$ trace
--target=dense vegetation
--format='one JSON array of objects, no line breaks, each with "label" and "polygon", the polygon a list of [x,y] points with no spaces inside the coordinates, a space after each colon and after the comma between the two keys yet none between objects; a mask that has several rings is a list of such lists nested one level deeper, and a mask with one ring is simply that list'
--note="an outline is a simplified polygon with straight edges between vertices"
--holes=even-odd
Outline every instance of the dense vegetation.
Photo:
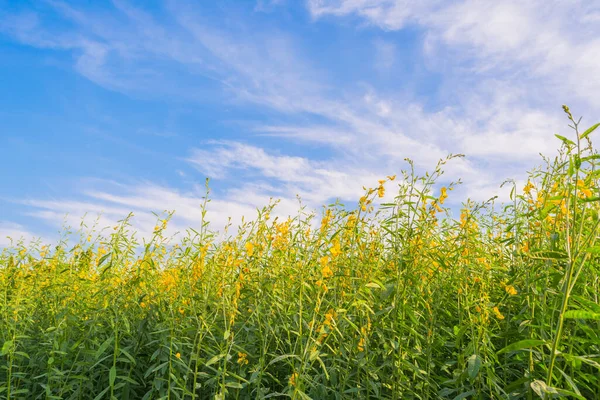
[{"label": "dense vegetation", "polygon": [[[0,253],[0,399],[157,399],[252,398],[339,399],[364,398],[417,399],[600,398],[600,247],[597,243],[600,205],[598,155],[589,140],[593,127],[582,133],[568,108],[564,108],[575,131],[572,140],[559,136],[561,147],[556,158],[544,159],[545,165],[531,173],[525,187],[513,187],[510,204],[465,202],[454,219],[446,206],[456,184],[436,185],[447,158],[433,172],[418,178],[412,168],[397,178],[389,176],[361,198],[355,211],[339,205],[328,206],[319,218],[301,209],[296,217],[281,221],[271,216],[274,204],[260,211],[255,221],[243,223],[237,233],[216,237],[206,222],[175,242],[164,234],[169,218],[160,218],[151,241],[139,244],[128,220],[97,234],[82,233],[80,244],[61,242],[55,246],[18,243]],[[392,185],[399,191],[393,203],[373,206]]]}]

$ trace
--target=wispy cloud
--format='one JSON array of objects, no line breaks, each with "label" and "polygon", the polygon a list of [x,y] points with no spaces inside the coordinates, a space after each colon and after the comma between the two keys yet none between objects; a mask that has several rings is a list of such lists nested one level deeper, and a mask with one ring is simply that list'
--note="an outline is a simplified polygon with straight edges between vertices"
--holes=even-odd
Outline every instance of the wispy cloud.
[{"label": "wispy cloud", "polygon": [[38,237],[26,229],[27,228],[19,224],[7,221],[0,221],[0,248],[7,247],[15,245],[22,240],[26,243]]},{"label": "wispy cloud", "polygon": [[[475,63],[477,71],[488,71],[493,68],[496,73],[520,73],[543,78],[562,94],[575,93],[578,100],[596,107],[600,107],[600,100],[591,94],[600,90],[600,28],[593,21],[600,12],[600,6],[594,2],[580,1],[563,2],[538,0],[525,2],[516,1],[491,2],[472,0],[464,0],[456,2],[428,1],[409,3],[398,0],[357,1],[353,0],[309,0],[307,4],[314,18],[321,18],[329,15],[339,17],[355,15],[385,30],[400,30],[410,23],[424,30],[426,37],[426,48],[430,56],[448,60],[448,50],[456,61]],[[582,79],[587,84],[581,85]],[[461,52],[454,51],[457,47]]]},{"label": "wispy cloud", "polygon": [[[246,189],[255,190],[262,187],[263,191],[277,197],[292,199],[298,194],[312,206],[317,207],[331,199],[356,200],[363,192],[362,186],[371,186],[384,176],[382,171],[378,173],[369,168],[361,168],[357,165],[339,164],[332,160],[324,161],[317,161],[302,157],[294,157],[269,154],[264,149],[239,143],[221,143],[216,146],[206,150],[194,149],[188,161],[204,173],[209,175],[213,173],[221,177],[225,174],[233,173],[247,182],[259,182],[262,186],[244,183],[234,191],[236,195],[228,197],[233,200]],[[270,181],[274,182],[270,185],[266,185]]]}]

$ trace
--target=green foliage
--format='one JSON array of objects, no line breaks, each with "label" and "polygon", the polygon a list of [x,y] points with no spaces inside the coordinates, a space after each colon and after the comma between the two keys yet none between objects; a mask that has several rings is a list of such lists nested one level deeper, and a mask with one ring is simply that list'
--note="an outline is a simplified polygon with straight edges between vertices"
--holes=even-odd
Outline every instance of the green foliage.
[{"label": "green foliage", "polygon": [[[215,235],[205,220],[176,243],[164,234],[170,215],[158,221],[152,239],[140,244],[127,219],[102,233],[82,233],[79,243],[61,242],[53,247],[20,243],[0,253],[0,399],[263,399],[286,396],[295,399],[465,399],[600,398],[600,281],[598,156],[589,139],[597,124],[580,135],[568,107],[564,108],[576,131],[575,141],[559,135],[562,145],[557,157],[531,174],[525,188],[513,187],[511,204],[501,207],[492,199],[484,203],[464,202],[459,218],[453,219],[444,203],[457,183],[441,187],[436,184],[450,158],[441,161],[434,171],[419,178],[412,168],[398,179],[390,176],[365,193],[354,211],[336,203],[325,209],[320,219],[301,208],[296,217],[283,220],[271,217],[275,203],[259,211],[256,220],[242,224],[236,234]],[[395,201],[374,207],[375,200],[396,184]],[[209,204],[207,199],[202,207],[204,217]]]}]

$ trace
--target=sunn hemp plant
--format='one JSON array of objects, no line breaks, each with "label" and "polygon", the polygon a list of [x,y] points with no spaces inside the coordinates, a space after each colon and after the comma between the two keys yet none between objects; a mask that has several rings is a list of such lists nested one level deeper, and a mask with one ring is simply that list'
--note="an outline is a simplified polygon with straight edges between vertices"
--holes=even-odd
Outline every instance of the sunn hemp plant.
[{"label": "sunn hemp plant", "polygon": [[[438,185],[445,164],[461,154],[442,159],[432,172],[419,176],[408,159],[409,170],[384,179],[366,192],[354,209],[337,203],[324,208],[321,218],[303,208],[286,220],[271,217],[276,203],[264,207],[253,221],[242,222],[236,233],[215,234],[206,220],[208,193],[202,204],[203,220],[176,241],[165,234],[172,213],[159,218],[151,240],[140,241],[130,225],[131,215],[109,230],[81,227],[79,242],[72,233],[54,244],[16,242],[0,254],[0,399],[263,399],[281,397],[296,399],[512,399],[555,398],[600,399],[600,336],[599,155],[591,141],[597,124],[584,131],[567,106],[563,107],[574,133],[558,136],[560,148],[554,158],[543,158],[543,166],[530,173],[524,188],[513,184],[510,203],[500,205],[495,197],[480,203],[468,200],[451,210],[447,205],[460,203],[451,193],[461,181]],[[379,203],[388,190],[397,194],[391,203]]]}]

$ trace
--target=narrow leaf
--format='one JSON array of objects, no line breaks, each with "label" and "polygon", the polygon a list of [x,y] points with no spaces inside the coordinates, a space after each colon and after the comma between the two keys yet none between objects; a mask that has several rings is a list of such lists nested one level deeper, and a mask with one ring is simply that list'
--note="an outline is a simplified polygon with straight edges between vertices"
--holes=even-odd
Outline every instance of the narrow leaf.
[{"label": "narrow leaf", "polygon": [[460,400],[465,399],[468,397],[476,394],[476,391],[474,390],[470,390],[470,391],[462,393],[455,397],[454,398],[453,400]]},{"label": "narrow leaf", "polygon": [[468,360],[467,370],[469,377],[472,379],[476,377],[480,369],[482,362],[481,357],[476,354],[471,355]]},{"label": "narrow leaf", "polygon": [[564,143],[570,145],[575,146],[576,144],[572,141],[561,135],[557,134],[554,135]]},{"label": "narrow leaf", "polygon": [[511,344],[498,351],[497,354],[531,348],[534,347],[545,344],[546,342],[542,340],[532,339],[527,339],[525,340],[519,341]]},{"label": "narrow leaf", "polygon": [[115,381],[116,375],[116,368],[114,365],[110,368],[109,373],[109,383],[112,387],[113,386]]},{"label": "narrow leaf", "polygon": [[581,139],[583,139],[589,135],[599,126],[600,126],[600,123],[597,123],[589,128],[583,133],[580,136]]},{"label": "narrow leaf", "polygon": [[564,318],[571,319],[585,319],[600,320],[600,313],[598,313],[590,311],[582,310],[570,310],[565,312],[564,317]]},{"label": "narrow leaf", "polygon": [[10,340],[5,342],[4,343],[1,350],[0,351],[0,355],[4,356],[10,352],[13,346],[13,342],[14,341]]}]

